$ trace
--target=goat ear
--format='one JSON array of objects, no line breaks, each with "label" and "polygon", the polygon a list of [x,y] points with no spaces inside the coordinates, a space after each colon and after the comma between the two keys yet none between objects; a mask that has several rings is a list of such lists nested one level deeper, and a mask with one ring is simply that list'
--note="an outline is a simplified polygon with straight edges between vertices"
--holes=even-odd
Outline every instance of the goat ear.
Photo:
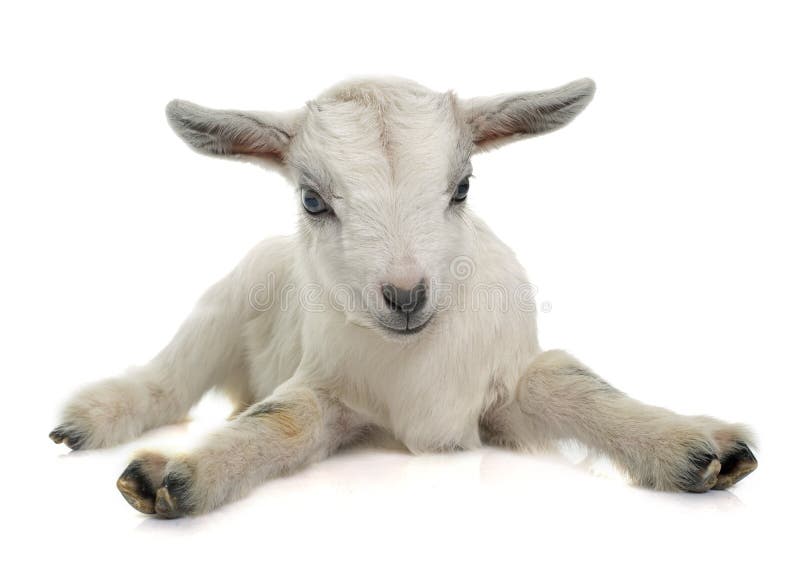
[{"label": "goat ear", "polygon": [[300,112],[275,113],[209,109],[184,100],[173,100],[166,107],[167,118],[174,131],[191,147],[202,153],[218,156],[244,155],[282,160],[295,133]]},{"label": "goat ear", "polygon": [[559,129],[567,124],[585,108],[592,99],[595,91],[595,83],[590,79],[581,79],[552,90],[502,95],[493,97],[468,99],[461,102],[462,110],[473,136],[473,141],[477,148],[482,149],[504,144],[526,136],[538,135]]}]

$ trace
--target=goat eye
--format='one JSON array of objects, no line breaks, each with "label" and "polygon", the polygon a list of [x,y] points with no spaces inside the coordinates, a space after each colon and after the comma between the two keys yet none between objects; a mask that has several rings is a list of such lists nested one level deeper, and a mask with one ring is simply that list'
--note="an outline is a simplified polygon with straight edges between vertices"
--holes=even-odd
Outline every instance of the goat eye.
[{"label": "goat eye", "polygon": [[469,189],[469,177],[466,177],[459,183],[453,195],[452,200],[454,202],[460,202],[465,200],[467,196]]},{"label": "goat eye", "polygon": [[320,214],[328,210],[328,206],[319,194],[319,193],[312,189],[308,188],[301,188],[301,199],[304,209],[310,214]]}]

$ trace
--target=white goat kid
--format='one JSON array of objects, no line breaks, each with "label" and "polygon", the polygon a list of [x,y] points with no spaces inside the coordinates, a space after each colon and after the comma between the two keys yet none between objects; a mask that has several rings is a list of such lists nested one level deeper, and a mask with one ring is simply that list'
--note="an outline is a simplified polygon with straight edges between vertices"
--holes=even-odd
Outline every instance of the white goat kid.
[{"label": "white goat kid", "polygon": [[[178,135],[199,152],[271,162],[296,186],[302,211],[297,235],[263,241],[229,275],[210,289],[170,344],[147,365],[87,387],[71,400],[51,438],[74,449],[107,447],[133,439],[149,429],[181,420],[207,390],[216,387],[230,394],[241,413],[191,453],[172,457],[153,452],[138,454],[118,480],[118,488],[137,510],[166,517],[203,513],[242,495],[259,483],[325,457],[372,427],[387,429],[413,452],[472,448],[488,443],[517,447],[545,446],[561,439],[575,439],[607,455],[637,483],[657,489],[700,492],[732,485],[757,466],[746,429],[707,417],[684,416],[633,401],[563,351],[540,352],[526,275],[513,254],[466,206],[472,153],[510,141],[555,130],[570,122],[592,99],[595,84],[586,78],[554,90],[465,100],[402,80],[366,80],[341,83],[298,111],[283,113],[219,111],[176,100],[167,106],[167,117]],[[499,289],[504,309],[493,303]]]}]

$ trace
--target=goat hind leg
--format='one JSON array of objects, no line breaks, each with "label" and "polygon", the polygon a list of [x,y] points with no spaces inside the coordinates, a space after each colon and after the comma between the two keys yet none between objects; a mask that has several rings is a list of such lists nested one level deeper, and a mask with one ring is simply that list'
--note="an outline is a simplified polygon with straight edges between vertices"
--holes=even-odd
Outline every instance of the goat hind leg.
[{"label": "goat hind leg", "polygon": [[528,430],[518,431],[521,435],[535,435],[549,439],[575,439],[606,454],[638,484],[661,490],[701,492],[711,489],[726,489],[757,468],[757,462],[749,446],[753,441],[745,426],[726,423],[710,417],[679,415],[665,409],[638,402],[615,389],[574,358],[562,351],[553,350],[539,354],[528,368],[519,384],[516,403],[516,424]]}]

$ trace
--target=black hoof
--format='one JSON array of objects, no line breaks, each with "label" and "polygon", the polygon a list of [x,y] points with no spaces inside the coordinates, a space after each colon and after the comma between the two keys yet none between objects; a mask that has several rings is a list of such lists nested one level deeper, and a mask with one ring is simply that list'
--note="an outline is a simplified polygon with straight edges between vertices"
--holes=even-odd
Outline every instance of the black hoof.
[{"label": "black hoof", "polygon": [[146,476],[142,469],[142,464],[140,460],[134,460],[128,466],[117,481],[117,487],[122,495],[129,504],[137,510],[146,514],[155,514],[156,493],[149,480]]},{"label": "black hoof", "polygon": [[721,463],[721,469],[714,489],[726,489],[733,485],[751,473],[758,467],[758,463],[752,452],[744,442],[739,442],[734,445],[733,449],[722,456]]},{"label": "black hoof", "polygon": [[190,514],[192,507],[190,503],[191,477],[181,472],[172,470],[165,478],[163,485],[156,491],[155,508],[156,514],[160,517],[168,519],[172,519],[181,517]]},{"label": "black hoof", "polygon": [[57,444],[63,443],[72,450],[79,450],[86,444],[86,436],[83,434],[76,431],[67,425],[60,425],[51,431],[49,435],[50,439]]},{"label": "black hoof", "polygon": [[707,451],[702,451],[690,455],[689,460],[689,467],[686,475],[682,482],[682,486],[683,490],[694,493],[701,493],[706,492],[714,487],[717,481],[719,473],[721,469],[721,463],[715,454]]}]

